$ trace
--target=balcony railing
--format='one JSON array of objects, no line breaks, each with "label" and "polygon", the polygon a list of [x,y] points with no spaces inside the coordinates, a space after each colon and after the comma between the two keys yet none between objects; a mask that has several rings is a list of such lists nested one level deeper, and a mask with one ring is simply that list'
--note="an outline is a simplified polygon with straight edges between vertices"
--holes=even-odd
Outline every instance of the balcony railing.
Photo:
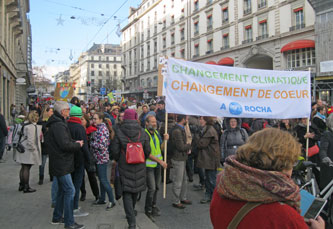
[{"label": "balcony railing", "polygon": [[259,9],[263,8],[267,6],[267,2],[265,1],[263,1],[258,4],[258,9]]},{"label": "balcony railing", "polygon": [[253,42],[253,41],[252,37],[251,39],[244,40],[243,39],[242,44],[245,44]]},{"label": "balcony railing", "polygon": [[183,14],[180,18],[180,20],[184,19],[185,17]]},{"label": "balcony railing", "polygon": [[222,46],[221,49],[222,50],[224,50],[230,48],[230,46],[228,45],[224,45],[226,46]]},{"label": "balcony railing", "polygon": [[185,38],[183,35],[181,38],[181,40],[182,42]]},{"label": "balcony railing", "polygon": [[197,7],[195,7],[193,12],[195,12],[193,13],[197,12],[199,9],[198,5]]},{"label": "balcony railing", "polygon": [[194,33],[194,37],[195,36],[199,34],[199,31],[195,31]]},{"label": "balcony railing", "polygon": [[268,34],[263,34],[265,35],[258,36],[256,40],[260,40],[268,38]]},{"label": "balcony railing", "polygon": [[210,54],[214,51],[211,50],[209,50],[205,52],[207,53],[205,54]]},{"label": "balcony railing", "polygon": [[175,41],[171,41],[171,45],[174,45]]},{"label": "balcony railing", "polygon": [[224,23],[228,23],[228,18],[224,19],[221,21]]},{"label": "balcony railing", "polygon": [[171,22],[171,24],[172,26],[175,22],[173,19]]},{"label": "balcony railing", "polygon": [[212,29],[212,25],[208,25],[207,27],[207,31],[213,30]]},{"label": "balcony railing", "polygon": [[164,43],[163,48],[166,48],[166,45]]},{"label": "balcony railing", "polygon": [[244,11],[244,15],[252,14],[251,13],[251,8],[246,9]]},{"label": "balcony railing", "polygon": [[193,54],[193,58],[199,57],[199,54],[195,54],[194,56]]},{"label": "balcony railing", "polygon": [[290,27],[290,31],[293,31],[305,28],[305,24],[297,24],[297,25]]},{"label": "balcony railing", "polygon": [[206,6],[207,4],[207,6],[212,4],[213,0],[207,0]]}]

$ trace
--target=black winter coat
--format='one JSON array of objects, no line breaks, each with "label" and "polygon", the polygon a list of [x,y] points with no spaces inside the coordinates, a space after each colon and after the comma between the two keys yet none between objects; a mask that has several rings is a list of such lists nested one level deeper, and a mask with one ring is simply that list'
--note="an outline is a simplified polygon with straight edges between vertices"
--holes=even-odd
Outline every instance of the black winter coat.
[{"label": "black winter coat", "polygon": [[[48,128],[46,127],[47,121],[44,121],[40,120],[37,124],[42,126],[42,132],[45,139],[47,135]],[[44,155],[48,155],[47,149],[49,148],[46,147],[46,143],[45,141],[41,143],[42,153]]]},{"label": "black winter coat", "polygon": [[1,113],[0,115],[0,138],[6,137],[8,134],[8,132],[5,120],[3,115]]},{"label": "black winter coat", "polygon": [[319,131],[322,135],[326,129],[326,120],[321,118],[317,113],[313,118],[312,123]]},{"label": "black winter coat", "polygon": [[80,150],[80,144],[72,140],[70,132],[66,122],[62,116],[56,111],[49,119],[47,123],[46,127],[48,127],[48,134],[45,140],[47,148],[48,146],[49,158],[49,167],[50,175],[57,176],[63,176],[72,173],[74,170],[74,153]]},{"label": "black winter coat", "polygon": [[77,140],[82,140],[85,142],[84,143],[80,150],[75,152],[74,155],[74,164],[75,168],[77,168],[81,165],[88,166],[91,160],[90,155],[91,155],[88,146],[88,140],[85,129],[84,128],[80,123],[76,123],[69,119],[67,123],[69,129],[71,134],[72,139],[76,141]]},{"label": "black winter coat", "polygon": [[138,142],[139,133],[140,131],[140,138],[139,140],[142,144],[146,160],[149,156],[151,151],[150,146],[150,141],[149,137],[144,130],[139,124],[136,120],[124,120],[122,124],[115,129],[116,133],[114,141],[111,142],[112,157],[118,162],[120,178],[123,193],[124,192],[137,193],[146,190],[146,163],[136,164],[127,164],[126,159],[126,147],[129,142],[128,138],[133,142]]},{"label": "black winter coat", "polygon": [[320,148],[319,155],[321,160],[326,157],[329,157],[333,162],[333,133],[331,129],[328,129],[328,130],[324,132],[320,140]]}]

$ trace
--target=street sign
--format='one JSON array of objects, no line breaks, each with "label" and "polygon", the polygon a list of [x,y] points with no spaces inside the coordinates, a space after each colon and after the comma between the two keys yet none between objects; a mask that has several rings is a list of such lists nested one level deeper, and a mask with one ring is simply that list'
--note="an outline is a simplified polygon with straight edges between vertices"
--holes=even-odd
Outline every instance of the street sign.
[{"label": "street sign", "polygon": [[106,95],[106,88],[100,88],[100,94],[102,95]]},{"label": "street sign", "polygon": [[148,93],[143,93],[143,97],[144,99],[148,99],[149,95]]}]

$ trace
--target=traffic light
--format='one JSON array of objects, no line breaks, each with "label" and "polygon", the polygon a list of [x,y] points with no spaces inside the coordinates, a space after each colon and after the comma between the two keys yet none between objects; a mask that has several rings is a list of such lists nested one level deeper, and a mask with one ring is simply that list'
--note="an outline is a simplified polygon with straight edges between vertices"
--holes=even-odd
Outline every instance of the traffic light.
[{"label": "traffic light", "polygon": [[87,81],[86,85],[89,87],[91,84],[91,82],[89,81]]}]

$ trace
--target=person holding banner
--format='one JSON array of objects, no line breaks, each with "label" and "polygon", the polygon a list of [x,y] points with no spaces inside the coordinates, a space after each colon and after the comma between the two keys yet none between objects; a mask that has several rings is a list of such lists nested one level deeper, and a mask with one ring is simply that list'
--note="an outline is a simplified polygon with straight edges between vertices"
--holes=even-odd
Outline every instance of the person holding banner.
[{"label": "person holding banner", "polygon": [[214,119],[211,117],[200,117],[199,123],[203,127],[198,139],[196,139],[197,143],[198,151],[197,167],[200,168],[205,169],[205,184],[206,190],[204,199],[199,202],[203,204],[210,203],[216,184],[216,178],[217,168],[219,167],[220,161],[219,141],[217,132],[213,126],[214,124]]},{"label": "person holding banner", "polygon": [[155,116],[148,115],[146,118],[146,125],[145,131],[148,135],[150,139],[150,143],[151,153],[146,161],[146,165],[147,183],[148,189],[146,197],[145,208],[145,214],[154,222],[154,216],[160,216],[160,209],[156,206],[157,198],[157,193],[159,189],[159,185],[161,181],[161,165],[164,169],[167,168],[167,163],[163,162],[162,150],[166,140],[169,138],[168,134],[164,134],[164,138],[163,142],[160,135],[157,131],[157,121]]},{"label": "person holding banner", "polygon": [[[274,128],[268,128],[257,132],[252,135],[247,143],[237,149],[237,154],[229,157],[226,160],[224,170],[218,175],[217,184],[210,207],[210,216],[214,228],[244,228],[248,229],[255,228],[320,228],[325,229],[325,223],[319,215],[317,219],[310,219],[308,225],[300,214],[300,189],[294,182],[291,177],[293,166],[300,156],[301,150],[301,145],[290,133]],[[241,211],[248,210],[240,217]]]},{"label": "person holding banner", "polygon": [[172,190],[175,197],[175,201],[172,206],[179,209],[185,209],[184,203],[186,205],[190,205],[193,203],[187,199],[187,185],[186,166],[186,162],[188,157],[188,153],[191,148],[191,144],[186,144],[186,135],[184,127],[186,124],[186,115],[177,115],[177,122],[171,133],[171,137],[170,142],[172,146],[173,152],[171,162],[173,166],[171,170],[173,183]]}]

